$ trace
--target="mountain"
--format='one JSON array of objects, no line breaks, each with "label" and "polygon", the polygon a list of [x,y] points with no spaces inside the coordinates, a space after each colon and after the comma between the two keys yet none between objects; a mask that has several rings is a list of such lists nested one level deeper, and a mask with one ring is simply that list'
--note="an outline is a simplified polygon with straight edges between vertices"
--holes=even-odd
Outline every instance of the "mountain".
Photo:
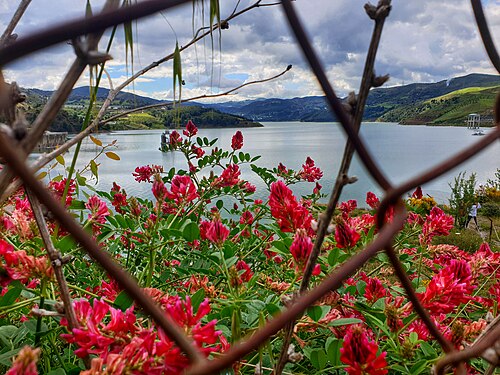
[{"label": "mountain", "polygon": [[[420,119],[415,119],[415,123],[424,123],[438,119],[438,124],[446,124],[453,116],[446,117],[446,112],[454,112],[458,115],[463,116],[464,112],[482,112],[486,115],[491,114],[479,103],[484,102],[489,103],[494,96],[494,89],[484,91],[481,99],[477,95],[473,98],[469,93],[461,92],[469,96],[463,100],[455,99],[451,102],[446,102],[441,98],[445,95],[468,88],[482,88],[500,86],[500,76],[481,74],[469,74],[469,75],[433,83],[417,83],[399,86],[377,88],[370,91],[363,119],[373,121],[377,120],[403,122],[411,119],[406,119],[407,114],[412,116],[411,107],[424,108],[428,106],[427,101],[435,100],[433,111]],[[253,101],[220,103],[204,105],[229,113],[246,117],[258,121],[334,121],[324,97],[314,96],[310,97],[287,99],[262,99]],[[458,118],[454,118],[452,123],[456,124]],[[465,107],[464,102],[471,104]],[[443,103],[442,109],[437,108]],[[463,107],[461,111],[456,108]],[[462,117],[462,122],[466,118]]]},{"label": "mountain", "polygon": [[[127,129],[149,129],[154,128],[161,129],[166,126],[170,126],[177,121],[181,124],[185,124],[189,118],[199,127],[255,127],[263,125],[242,117],[224,113],[212,108],[204,108],[194,103],[187,103],[181,107],[179,111],[171,109],[168,102],[120,91],[110,107],[108,113],[114,115],[129,109],[150,105],[165,103],[165,107],[154,108],[130,114],[105,125],[104,129],[114,130]],[[57,131],[78,132],[81,128],[89,101],[89,86],[73,89],[62,110],[58,114],[48,130]],[[33,122],[53,92],[37,89],[21,89],[27,96],[27,101],[23,105],[28,122]],[[97,94],[97,102],[101,103],[108,97],[109,89],[99,88]]]}]

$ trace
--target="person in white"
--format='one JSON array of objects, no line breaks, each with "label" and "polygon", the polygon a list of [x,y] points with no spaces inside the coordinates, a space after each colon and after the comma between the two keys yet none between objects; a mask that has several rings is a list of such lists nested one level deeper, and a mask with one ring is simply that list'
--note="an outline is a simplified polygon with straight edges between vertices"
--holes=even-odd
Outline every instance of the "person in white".
[{"label": "person in white", "polygon": [[481,206],[479,202],[478,203],[474,203],[471,207],[469,211],[468,219],[467,219],[465,227],[467,228],[471,219],[474,219],[475,225],[476,223],[476,228],[478,228],[477,215],[477,210],[481,208]]}]

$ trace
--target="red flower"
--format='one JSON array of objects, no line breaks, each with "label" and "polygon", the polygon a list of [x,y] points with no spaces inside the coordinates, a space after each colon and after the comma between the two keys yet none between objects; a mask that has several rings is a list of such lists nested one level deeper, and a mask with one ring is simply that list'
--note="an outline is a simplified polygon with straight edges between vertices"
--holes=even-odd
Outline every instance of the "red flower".
[{"label": "red flower", "polygon": [[231,146],[233,150],[238,150],[242,148],[243,146],[243,136],[241,132],[242,131],[238,131],[233,135],[232,139]]},{"label": "red flower", "polygon": [[373,209],[377,209],[380,203],[380,201],[378,197],[372,192],[368,192],[366,198],[366,202],[370,208],[371,207]]},{"label": "red flower", "polygon": [[300,228],[310,229],[312,217],[307,209],[298,203],[291,190],[281,181],[278,181],[271,184],[270,190],[269,203],[271,210],[271,214],[277,221],[280,227],[283,232],[294,232]]},{"label": "red flower", "polygon": [[472,284],[471,270],[469,265],[466,261],[452,259],[448,265],[440,270],[432,279],[428,285],[425,292],[418,295],[424,307],[434,314],[442,313],[446,314],[452,312],[459,304],[468,302],[471,298],[470,295],[475,288]]},{"label": "red flower", "polygon": [[191,137],[196,135],[198,131],[198,129],[195,125],[191,120],[189,120],[186,125],[186,129],[184,131],[183,129],[183,134],[188,137]]},{"label": "red flower", "polygon": [[364,297],[366,298],[369,303],[374,303],[379,299],[387,295],[387,291],[380,280],[377,278],[373,278],[367,277],[365,273],[361,274],[362,280],[366,282]]},{"label": "red flower", "polygon": [[147,181],[148,182],[152,182],[152,178],[155,173],[162,173],[163,171],[163,167],[158,165],[151,165],[153,166],[145,165],[147,166],[137,167],[136,166],[135,170],[132,174],[137,182]]},{"label": "red flower", "polygon": [[301,178],[309,182],[314,182],[318,180],[323,176],[323,172],[319,168],[315,166],[315,162],[309,157],[307,157],[305,164],[302,165],[302,170],[298,173],[300,178]]},{"label": "red flower", "polygon": [[190,177],[186,175],[181,176],[177,175],[172,179],[171,186],[171,192],[166,191],[166,195],[169,199],[173,200],[178,204],[185,202],[190,202],[199,197],[196,186]]},{"label": "red flower", "polygon": [[335,239],[337,243],[337,248],[353,248],[357,243],[361,236],[355,229],[350,226],[348,222],[343,219],[339,218],[335,229]]},{"label": "red flower", "polygon": [[233,186],[239,183],[240,182],[239,177],[241,173],[239,169],[239,166],[235,164],[229,164],[223,171],[221,175],[217,180],[219,186],[224,187],[229,186]]},{"label": "red flower", "polygon": [[[56,181],[50,181],[48,186],[50,190],[54,192],[59,199],[61,199],[66,185],[67,179],[65,178],[58,182]],[[65,202],[66,206],[69,206],[71,204],[73,197],[71,196],[75,193],[76,189],[75,180],[71,179],[66,197]]]},{"label": "red flower", "polygon": [[313,193],[315,194],[319,194],[321,189],[322,189],[322,185],[320,185],[317,181],[314,190],[313,188]]},{"label": "red flower", "polygon": [[420,186],[418,186],[414,192],[412,194],[412,198],[422,199],[423,195],[422,190]]},{"label": "red flower", "polygon": [[97,196],[93,195],[88,200],[85,206],[90,212],[88,216],[88,221],[93,221],[99,223],[105,223],[106,219],[105,218],[109,215],[109,211],[107,207],[105,202],[98,198]]},{"label": "red flower", "polygon": [[161,179],[156,179],[153,183],[152,190],[154,197],[159,201],[164,201],[167,196],[168,192],[168,191],[165,185]]},{"label": "red flower", "polygon": [[434,236],[439,235],[448,235],[450,231],[453,227],[454,220],[452,216],[446,214],[439,208],[436,206],[431,209],[431,211],[427,217],[422,229],[422,233],[419,238],[421,244],[429,244]]},{"label": "red flower", "polygon": [[[313,248],[313,243],[311,239],[307,234],[306,229],[297,229],[294,239],[290,247],[290,251],[293,257],[298,271],[303,272]],[[316,264],[313,271],[313,275],[318,275],[321,271],[320,265]]]},{"label": "red flower", "polygon": [[244,211],[241,216],[239,222],[241,223],[239,224],[251,225],[253,222],[254,218],[251,212],[249,211]]},{"label": "red flower", "polygon": [[346,219],[347,219],[349,215],[353,210],[357,208],[357,201],[355,200],[349,200],[345,202],[343,202],[339,205],[339,209],[341,212],[343,218]]},{"label": "red flower", "polygon": [[191,151],[194,153],[195,153],[197,159],[201,158],[205,153],[205,152],[202,148],[198,147],[197,146],[193,144],[191,147]]},{"label": "red flower", "polygon": [[182,142],[182,139],[180,135],[177,131],[175,131],[175,130],[171,132],[169,138],[169,144],[174,147],[175,147]]},{"label": "red flower", "polygon": [[341,354],[340,361],[349,366],[344,370],[351,375],[363,375],[367,374],[372,375],[383,375],[388,373],[386,358],[386,351],[377,356],[378,346],[376,342],[369,340],[368,336],[361,325],[353,325],[347,330],[347,334],[345,335],[343,345],[340,350]]},{"label": "red flower", "polygon": [[220,246],[227,238],[229,234],[229,229],[226,228],[220,221],[216,220],[211,222],[210,222],[206,229],[205,235],[207,239],[216,244]]},{"label": "red flower", "polygon": [[278,171],[278,175],[283,176],[287,176],[289,172],[285,165],[284,165],[280,162],[277,169]]},{"label": "red flower", "polygon": [[40,353],[40,349],[38,348],[33,349],[29,346],[25,346],[20,350],[13,363],[11,368],[6,372],[6,375],[38,375],[37,366],[37,362],[39,358]]},{"label": "red flower", "polygon": [[246,282],[250,281],[254,274],[249,266],[245,261],[241,260],[239,260],[236,264],[236,270],[238,271],[244,271],[241,273],[242,272],[239,273],[239,277],[241,282]]}]

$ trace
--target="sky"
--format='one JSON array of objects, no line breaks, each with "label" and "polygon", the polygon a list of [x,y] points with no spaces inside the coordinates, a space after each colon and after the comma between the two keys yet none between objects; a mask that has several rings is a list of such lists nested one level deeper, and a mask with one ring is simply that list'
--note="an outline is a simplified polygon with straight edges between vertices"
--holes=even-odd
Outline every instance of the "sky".
[{"label": "sky", "polygon": [[[246,82],[270,77],[285,69],[287,65],[293,64],[292,70],[282,77],[269,83],[253,85],[239,90],[235,95],[220,97],[213,101],[222,101],[264,98],[291,98],[323,94],[302,55],[290,31],[280,5],[252,9],[231,21],[228,30],[223,30],[219,45],[219,34],[215,33],[213,40],[207,38],[181,53],[184,86],[182,90],[182,98],[223,92]],[[375,66],[377,75],[389,74],[391,78],[385,86],[395,86],[417,82],[435,82],[472,73],[496,74],[481,42],[473,16],[470,2],[463,0],[392,0],[392,12],[386,21]],[[294,4],[331,82],[338,95],[342,97],[349,92],[358,89],[374,23],[366,15],[363,8],[365,1],[351,0],[295,0]],[[201,0],[197,0],[196,5],[188,4],[138,21],[134,25],[134,50],[133,65],[126,59],[123,27],[118,30],[110,52],[113,58],[105,67],[115,87],[132,73],[174,51],[176,41],[182,46],[190,41],[196,29],[208,25],[208,0],[202,10]],[[19,60],[5,67],[4,74],[7,81],[16,81],[21,87],[55,90],[75,56],[69,43],[63,43]],[[84,16],[86,0],[33,0],[15,31],[21,37],[65,21]],[[126,91],[159,99],[171,100],[173,96],[172,60],[138,78]],[[500,0],[483,1],[490,29],[500,50]],[[19,2],[15,0],[0,0],[0,30],[4,30]],[[242,9],[254,2],[247,0],[221,0],[221,18],[227,17],[235,8]],[[104,0],[90,0],[94,12],[99,12]],[[90,76],[86,71],[76,86],[89,85]],[[109,30],[101,40],[100,49],[105,49],[109,39]],[[261,4],[272,4],[275,0],[262,0]],[[104,79],[101,86],[109,87],[108,79]]]}]

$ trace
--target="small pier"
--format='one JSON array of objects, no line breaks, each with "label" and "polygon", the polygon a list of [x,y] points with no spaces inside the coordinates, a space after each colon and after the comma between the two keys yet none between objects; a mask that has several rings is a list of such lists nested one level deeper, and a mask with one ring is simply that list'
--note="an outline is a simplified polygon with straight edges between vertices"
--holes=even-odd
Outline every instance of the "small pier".
[{"label": "small pier", "polygon": [[53,151],[56,147],[65,143],[68,136],[68,132],[54,132],[46,131],[43,135],[42,139],[39,142],[33,151],[33,152],[37,153],[41,153]]},{"label": "small pier", "polygon": [[480,114],[473,113],[468,115],[467,124],[467,128],[469,129],[473,129],[475,130],[480,128],[481,122],[481,118]]}]

